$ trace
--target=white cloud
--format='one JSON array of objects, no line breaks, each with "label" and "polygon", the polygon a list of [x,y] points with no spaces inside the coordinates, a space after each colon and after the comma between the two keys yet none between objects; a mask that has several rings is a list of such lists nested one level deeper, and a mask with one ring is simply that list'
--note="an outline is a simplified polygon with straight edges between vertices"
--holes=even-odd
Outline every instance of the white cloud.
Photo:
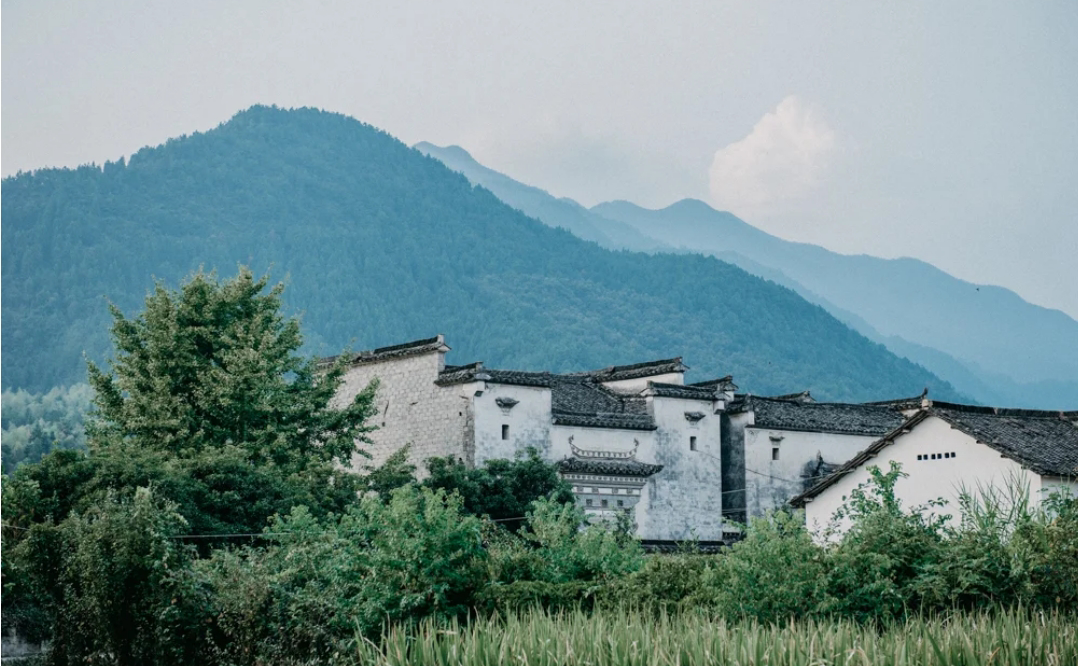
[{"label": "white cloud", "polygon": [[757,122],[746,137],[715,152],[709,175],[710,192],[715,205],[745,216],[763,216],[781,212],[816,189],[825,179],[838,143],[834,132],[821,117],[816,108],[795,96],[789,96]]}]

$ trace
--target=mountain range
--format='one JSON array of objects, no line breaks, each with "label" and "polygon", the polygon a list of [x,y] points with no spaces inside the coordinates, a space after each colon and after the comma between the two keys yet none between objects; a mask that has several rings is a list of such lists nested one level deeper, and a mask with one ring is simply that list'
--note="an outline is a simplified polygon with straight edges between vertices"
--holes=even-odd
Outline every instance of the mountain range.
[{"label": "mountain range", "polygon": [[692,253],[638,252],[602,247],[597,243],[649,243],[647,236],[627,222],[600,216],[563,200],[556,208],[590,221],[601,236],[590,242],[524,214],[440,162],[353,118],[315,110],[256,106],[241,112],[218,127],[140,150],[128,159],[70,169],[43,169],[6,178],[2,181],[3,387],[41,391],[85,378],[84,357],[99,360],[109,355],[107,299],[127,314],[138,311],[155,278],[172,287],[199,267],[230,275],[240,263],[285,280],[287,310],[301,316],[309,354],[373,348],[443,333],[454,350],[449,361],[528,370],[573,371],[682,355],[693,380],[732,374],[741,388],[761,395],[810,390],[820,399],[877,400],[917,394],[927,387],[938,398],[964,397],[925,368],[893,354],[786,287],[710,256]]},{"label": "mountain range", "polygon": [[1011,291],[997,286],[973,284],[952,276],[923,261],[909,258],[890,259],[836,253],[815,245],[788,241],[768,234],[728,212],[718,211],[701,201],[685,199],[660,210],[649,210],[625,201],[603,203],[588,209],[569,199],[561,199],[481,165],[459,146],[442,148],[423,142],[414,147],[436,158],[524,213],[608,248],[658,252],[702,253],[714,256],[791,289],[889,350],[924,366],[968,396],[984,404],[1036,408],[1077,409],[1077,321],[1062,312],[1030,304]]}]

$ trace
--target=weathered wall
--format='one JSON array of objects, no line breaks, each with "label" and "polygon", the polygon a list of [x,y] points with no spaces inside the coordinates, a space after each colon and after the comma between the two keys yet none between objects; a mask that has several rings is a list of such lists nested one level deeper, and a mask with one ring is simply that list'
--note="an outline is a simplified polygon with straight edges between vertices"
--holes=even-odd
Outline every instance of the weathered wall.
[{"label": "weathered wall", "polygon": [[746,493],[745,430],[748,425],[753,423],[753,412],[738,412],[730,414],[726,413],[721,415],[721,482],[724,489],[724,514],[726,519],[742,523],[746,523]]},{"label": "weathered wall", "polygon": [[[896,481],[895,494],[905,508],[920,506],[939,498],[947,501],[947,506],[933,511],[940,514],[951,514],[955,524],[959,514],[956,500],[961,487],[971,490],[980,486],[1004,489],[1010,479],[1017,479],[1029,489],[1031,498],[1037,498],[1041,478],[989,447],[979,443],[936,416],[930,416],[913,427],[910,433],[898,437],[867,463],[841,478],[806,505],[806,521],[810,529],[819,530],[828,524],[832,516],[854,489],[869,480],[868,466],[875,466],[886,472],[893,460],[900,463],[907,476]],[[918,460],[917,455],[956,452],[956,457],[937,460]],[[838,524],[841,530],[848,529],[848,520]]]},{"label": "weathered wall", "polygon": [[471,385],[438,386],[434,383],[443,365],[443,354],[438,351],[425,354],[353,366],[348,369],[336,399],[339,405],[350,399],[376,378],[380,381],[375,400],[378,411],[369,423],[378,429],[368,435],[372,443],[360,445],[373,457],[370,461],[354,455],[354,469],[365,465],[379,465],[390,455],[407,444],[411,445],[410,460],[422,475],[425,470],[424,461],[433,456],[455,455],[465,458],[466,433],[470,425]]},{"label": "weathered wall", "polygon": [[[760,517],[772,510],[785,506],[789,500],[807,490],[831,470],[848,461],[879,438],[874,436],[847,435],[815,432],[788,431],[750,426],[744,431],[746,507],[748,517]],[[773,460],[773,448],[778,449],[779,459]],[[818,465],[818,456],[828,466],[823,468]]]},{"label": "weathered wall", "polygon": [[[475,426],[475,465],[482,465],[486,460],[503,458],[512,460],[518,452],[534,446],[543,458],[550,461],[557,460],[551,453],[551,389],[545,388],[487,383],[481,395],[473,398]],[[519,403],[510,408],[501,407],[495,403],[497,399],[516,399]],[[502,425],[509,425],[509,436],[507,440],[502,439]]]},{"label": "weathered wall", "polygon": [[[653,397],[648,399],[657,428],[648,439],[642,439],[637,458],[642,461],[664,465],[664,469],[649,479],[647,490],[638,506],[639,533],[643,539],[672,540],[697,539],[705,541],[721,540],[724,532],[720,434],[720,416],[715,414],[711,403],[673,398]],[[701,412],[707,415],[695,423],[686,419],[685,412]],[[690,449],[690,436],[696,437],[696,452]]]}]

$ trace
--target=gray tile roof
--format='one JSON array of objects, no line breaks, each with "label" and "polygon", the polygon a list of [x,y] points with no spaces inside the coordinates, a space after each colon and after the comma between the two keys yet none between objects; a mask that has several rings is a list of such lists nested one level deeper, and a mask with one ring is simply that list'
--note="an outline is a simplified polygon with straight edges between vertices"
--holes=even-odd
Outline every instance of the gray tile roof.
[{"label": "gray tile roof", "polygon": [[[358,365],[423,354],[439,351],[446,352],[451,349],[445,343],[442,334],[434,337],[376,349],[372,350],[346,354],[346,362],[350,365]],[[338,360],[339,356],[323,357],[316,363],[320,366],[327,366]]]},{"label": "gray tile roof", "polygon": [[995,449],[1005,456],[1042,475],[1076,476],[1078,455],[1077,412],[1061,412],[968,406],[934,401],[930,411],[983,444]]},{"label": "gray tile roof", "polygon": [[645,394],[661,397],[706,401],[710,402],[716,399],[717,390],[707,387],[682,385],[652,382],[648,382],[648,387]]},{"label": "gray tile roof", "polygon": [[648,477],[662,470],[664,465],[649,464],[632,459],[585,459],[573,457],[569,457],[557,462],[558,470],[563,473],[576,473],[619,476]]},{"label": "gray tile roof", "polygon": [[933,401],[907,419],[899,426],[871,445],[818,484],[790,501],[793,506],[802,506],[846,475],[867,462],[883,449],[927,418],[938,417],[982,444],[990,447],[1023,466],[1041,475],[1077,477],[1077,412],[1064,412],[1010,409],[964,405]]},{"label": "gray tile roof", "polygon": [[739,388],[732,380],[732,376],[729,375],[724,377],[688,384],[688,386],[710,388],[716,391],[735,391]]},{"label": "gray tile roof", "polygon": [[600,381],[607,382],[656,376],[665,374],[686,372],[689,368],[683,364],[681,356],[675,358],[646,362],[628,365],[614,366],[585,373],[594,377]]},{"label": "gray tile roof", "polygon": [[636,394],[621,393],[605,387],[594,373],[560,374],[552,373],[489,369],[483,367],[482,362],[463,366],[447,366],[435,382],[440,385],[448,385],[473,381],[485,381],[489,383],[550,388],[552,392],[552,412],[554,423],[561,425],[640,430],[654,430],[656,426],[647,409],[645,398]]},{"label": "gray tile roof", "polygon": [[887,406],[835,403],[802,402],[797,400],[746,396],[738,407],[742,411],[754,411],[754,427],[782,430],[815,432],[881,437],[901,424],[905,417],[896,408]]}]

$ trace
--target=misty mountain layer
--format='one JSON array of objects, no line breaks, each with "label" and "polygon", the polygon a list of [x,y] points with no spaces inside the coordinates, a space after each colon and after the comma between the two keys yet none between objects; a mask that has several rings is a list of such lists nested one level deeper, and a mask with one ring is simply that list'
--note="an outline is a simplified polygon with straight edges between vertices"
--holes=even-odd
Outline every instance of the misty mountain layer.
[{"label": "misty mountain layer", "polygon": [[699,200],[683,200],[661,210],[648,210],[624,201],[606,203],[587,209],[568,199],[560,199],[480,165],[464,149],[423,143],[416,146],[497,195],[501,200],[543,221],[612,248],[709,254],[791,289],[895,353],[925,366],[967,395],[987,404],[1070,409],[1077,408],[1077,322],[1063,313],[1033,305],[1002,287],[975,285],[953,277],[924,262],[909,258],[889,260],[864,255],[852,256],[835,253],[818,246],[787,241],[767,234],[729,213],[715,210]]},{"label": "misty mountain layer", "polygon": [[821,399],[868,400],[918,394],[925,386],[940,397],[958,396],[945,381],[871,342],[797,294],[709,256],[613,252],[527,217],[443,165],[380,131],[344,116],[318,111],[252,107],[213,130],[138,151],[128,162],[20,174],[3,180],[3,385],[39,390],[84,378],[83,354],[97,360],[108,353],[106,297],[127,313],[137,312],[154,276],[172,285],[200,266],[231,275],[239,262],[286,280],[287,307],[301,314],[310,352],[319,353],[368,348],[444,333],[452,347],[451,364],[483,360],[490,366],[566,371],[682,355],[697,380],[732,373],[741,387],[761,394],[810,389]]}]

